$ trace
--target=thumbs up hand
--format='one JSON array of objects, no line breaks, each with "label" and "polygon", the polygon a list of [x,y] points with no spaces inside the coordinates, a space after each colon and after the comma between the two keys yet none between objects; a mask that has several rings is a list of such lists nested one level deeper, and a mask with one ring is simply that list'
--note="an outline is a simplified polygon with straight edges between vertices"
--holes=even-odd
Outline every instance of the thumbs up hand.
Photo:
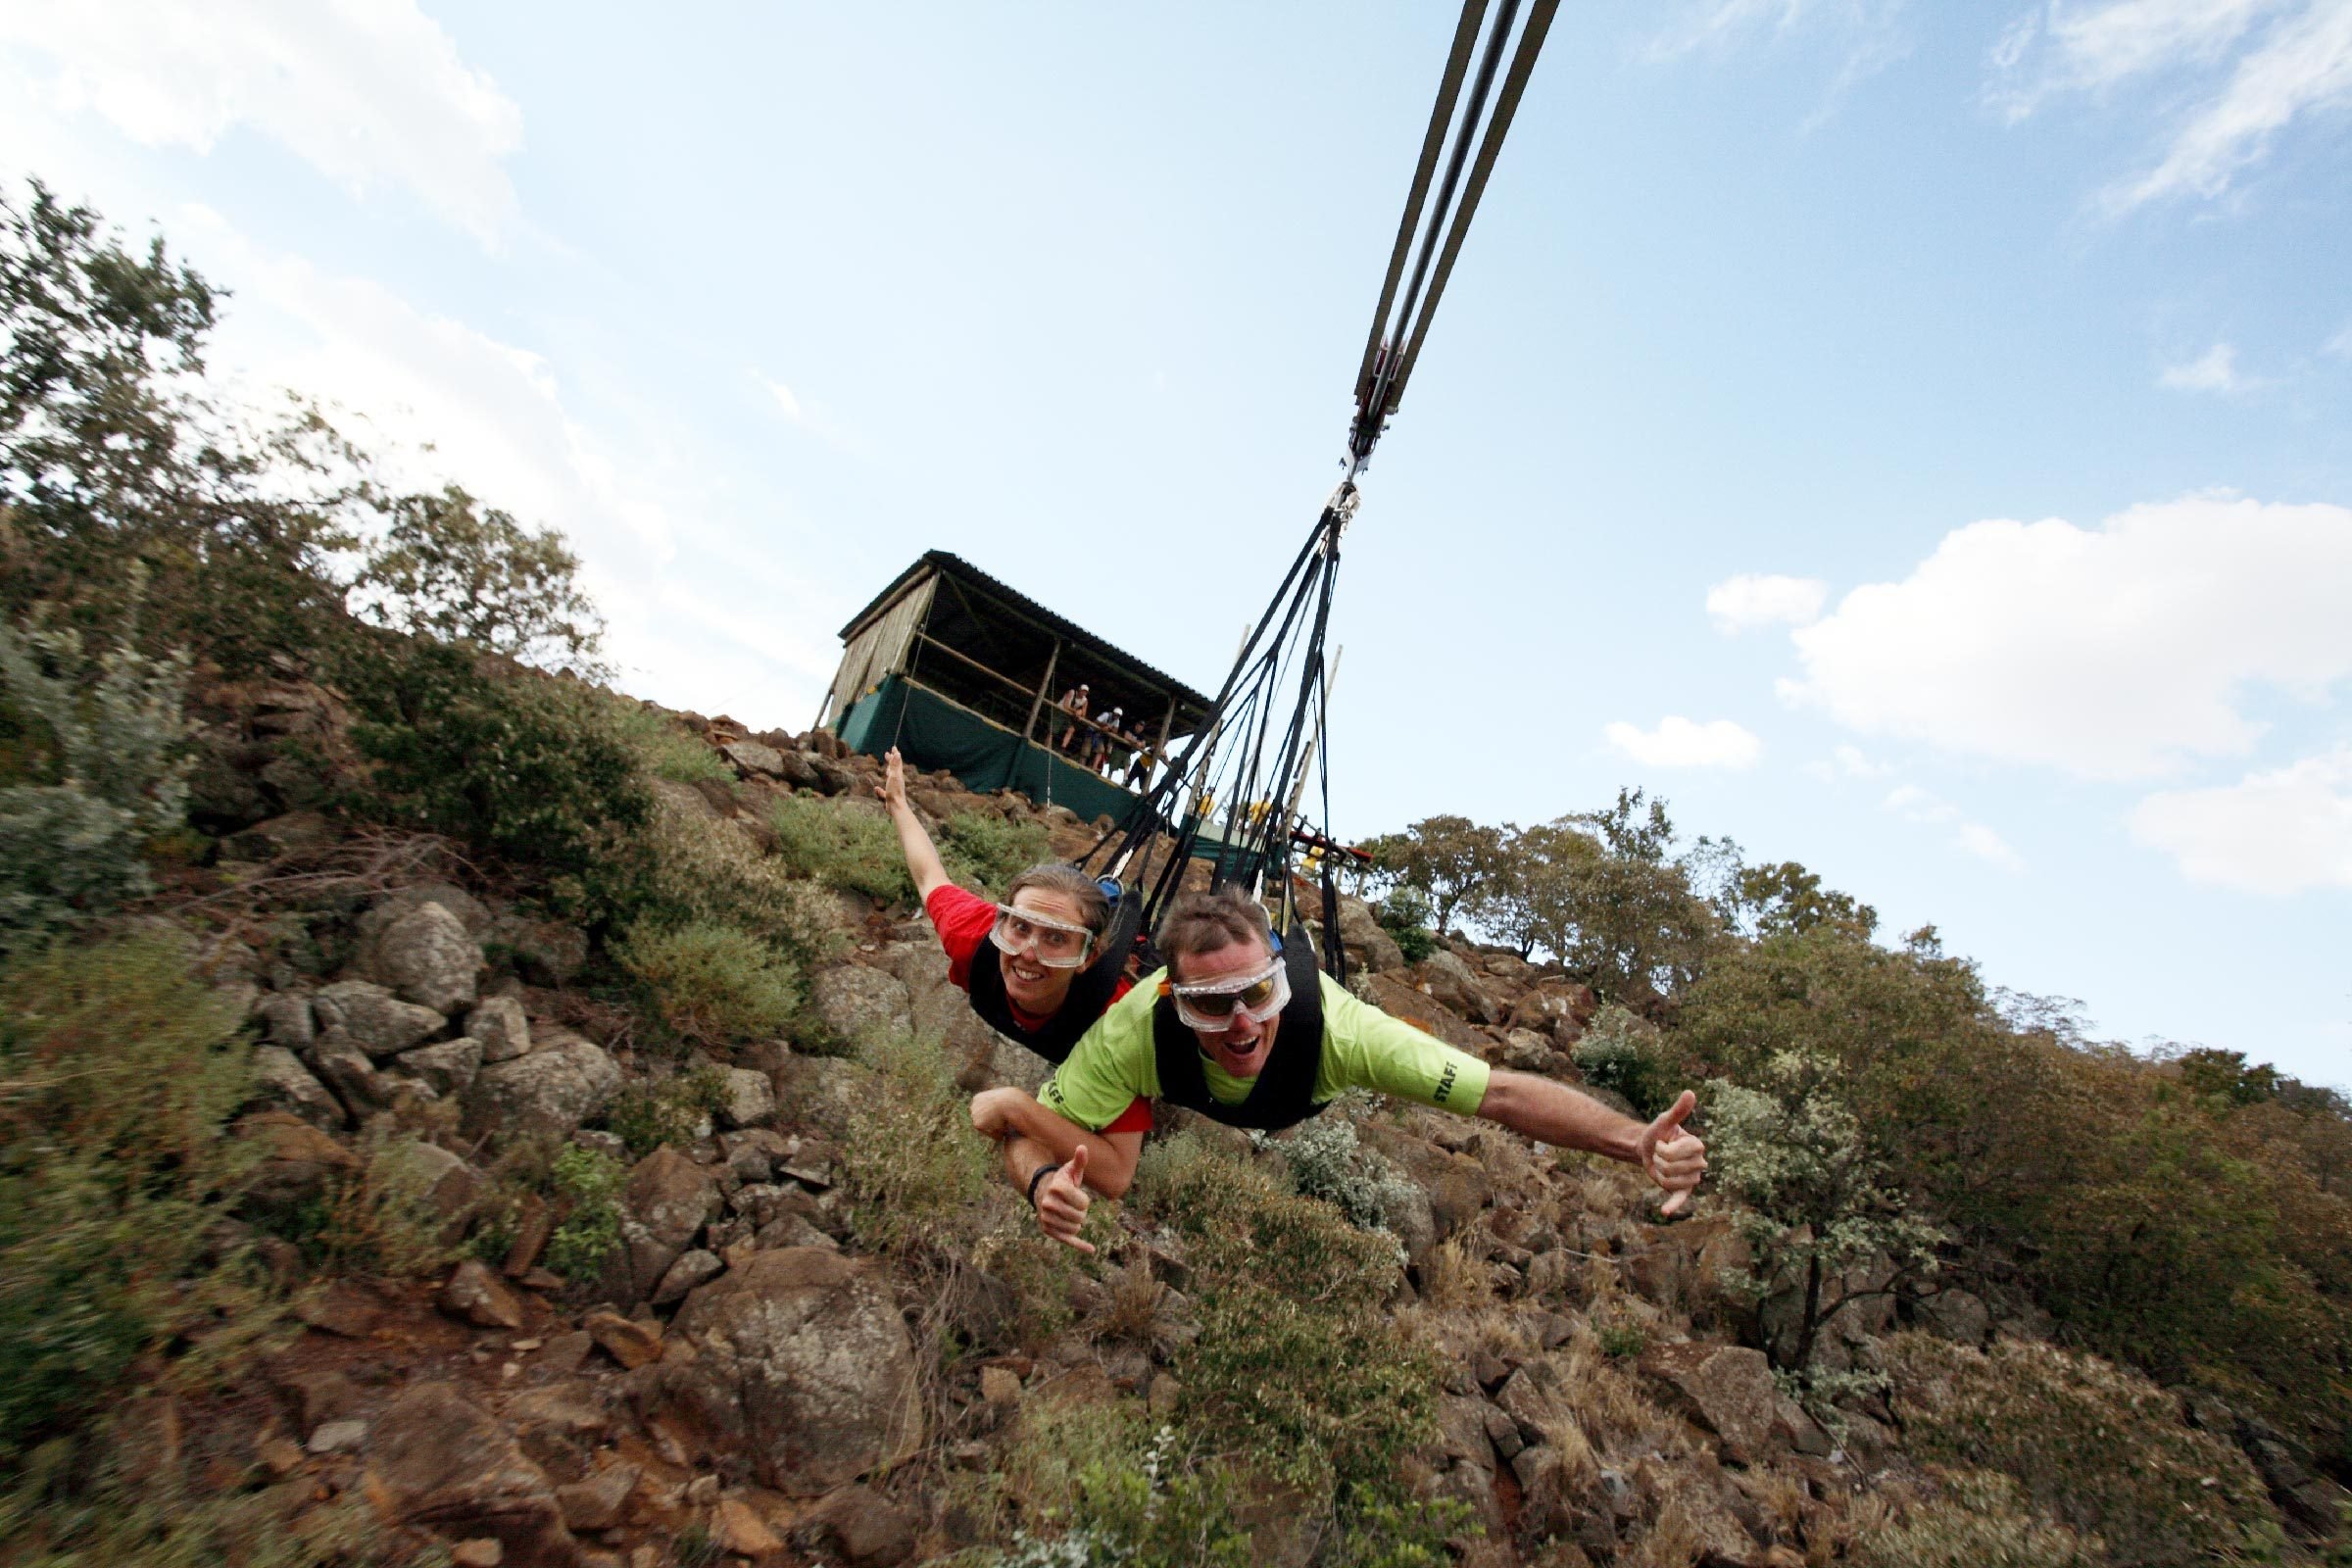
[{"label": "thumbs up hand", "polygon": [[1036,1195],[1036,1205],[1041,1224],[1047,1234],[1081,1252],[1094,1253],[1096,1248],[1079,1237],[1092,1200],[1083,1185],[1088,1153],[1083,1145],[1064,1162],[1039,1185]]},{"label": "thumbs up hand", "polygon": [[1695,1093],[1685,1090],[1676,1102],[1645,1128],[1636,1148],[1639,1160],[1668,1196],[1659,1210],[1662,1216],[1679,1212],[1698,1185],[1706,1167],[1703,1140],[1684,1129],[1684,1123],[1695,1108]]}]

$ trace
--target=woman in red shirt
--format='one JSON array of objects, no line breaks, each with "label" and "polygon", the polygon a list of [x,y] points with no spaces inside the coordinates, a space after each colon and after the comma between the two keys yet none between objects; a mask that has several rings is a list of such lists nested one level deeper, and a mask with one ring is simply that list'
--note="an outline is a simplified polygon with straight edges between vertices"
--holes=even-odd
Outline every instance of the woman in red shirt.
[{"label": "woman in red shirt", "polygon": [[[1105,1008],[1131,989],[1122,954],[1105,950],[1110,905],[1097,881],[1071,865],[1047,861],[1015,876],[1002,906],[954,884],[906,796],[904,761],[895,746],[886,756],[886,775],[880,792],[898,833],[916,889],[950,960],[950,980],[967,994],[976,1012],[1002,1034],[1058,1065]],[[1104,1138],[1138,1145],[1152,1123],[1150,1102],[1138,1098],[1103,1133]],[[1066,1156],[1086,1137],[1072,1124],[1049,1113],[1039,1123]]]}]

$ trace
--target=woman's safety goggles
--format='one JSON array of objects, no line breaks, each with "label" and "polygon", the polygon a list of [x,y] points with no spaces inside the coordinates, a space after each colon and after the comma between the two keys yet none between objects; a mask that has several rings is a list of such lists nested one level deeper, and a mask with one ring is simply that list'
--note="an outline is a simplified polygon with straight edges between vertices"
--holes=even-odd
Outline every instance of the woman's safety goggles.
[{"label": "woman's safety goggles", "polygon": [[1230,1030],[1238,1016],[1260,1023],[1276,1015],[1292,997],[1285,963],[1278,955],[1262,972],[1186,985],[1162,981],[1162,992],[1171,997],[1181,1022],[1207,1033]]},{"label": "woman's safety goggles", "polygon": [[995,946],[1008,956],[1028,955],[1034,962],[1050,968],[1076,968],[1086,965],[1094,933],[1086,926],[1056,920],[1008,906],[1000,906],[990,937]]}]

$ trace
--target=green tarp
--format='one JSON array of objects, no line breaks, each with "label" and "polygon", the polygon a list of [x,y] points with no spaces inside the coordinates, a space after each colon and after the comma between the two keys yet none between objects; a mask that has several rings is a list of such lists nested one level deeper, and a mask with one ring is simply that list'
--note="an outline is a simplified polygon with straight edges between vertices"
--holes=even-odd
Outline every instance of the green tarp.
[{"label": "green tarp", "polygon": [[[1047,748],[1024,742],[1021,737],[922,686],[894,673],[854,703],[836,725],[836,734],[853,750],[879,757],[895,744],[912,767],[945,770],[956,775],[966,789],[983,794],[1009,787],[1040,803],[1063,805],[1088,821],[1106,814],[1116,821],[1123,820],[1137,797]],[[1051,728],[1052,711],[1041,720],[1041,730]]]}]

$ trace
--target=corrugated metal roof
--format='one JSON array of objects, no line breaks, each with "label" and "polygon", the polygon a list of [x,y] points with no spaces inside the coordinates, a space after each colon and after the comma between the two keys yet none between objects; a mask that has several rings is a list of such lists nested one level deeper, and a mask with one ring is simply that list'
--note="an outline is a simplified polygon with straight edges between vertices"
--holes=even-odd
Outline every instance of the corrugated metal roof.
[{"label": "corrugated metal roof", "polygon": [[1009,604],[1071,642],[1083,646],[1101,658],[1122,663],[1205,715],[1212,700],[1046,607],[950,552],[931,549],[900,574],[840,630],[845,644],[927,567],[961,579]]}]

